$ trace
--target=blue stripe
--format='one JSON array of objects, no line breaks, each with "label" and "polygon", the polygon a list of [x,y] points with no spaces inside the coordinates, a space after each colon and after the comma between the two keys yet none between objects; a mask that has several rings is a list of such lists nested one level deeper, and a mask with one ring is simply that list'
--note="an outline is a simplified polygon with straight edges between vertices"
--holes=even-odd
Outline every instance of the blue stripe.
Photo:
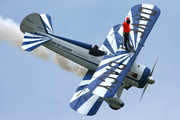
[{"label": "blue stripe", "polygon": [[[35,45],[24,50],[27,51],[31,51],[36,48],[45,43],[51,40],[51,38],[49,37],[42,37],[41,40],[32,41],[24,42],[23,41],[22,46],[34,43],[41,42],[41,43]],[[33,37],[33,39],[34,39],[34,38]]]},{"label": "blue stripe", "polygon": [[118,32],[115,37],[116,38],[117,48],[118,50],[120,47],[120,46],[123,42],[123,38]]},{"label": "blue stripe", "polygon": [[44,21],[45,26],[47,30],[47,31],[51,31],[51,30],[45,22]]},{"label": "blue stripe", "polygon": [[73,44],[81,47],[86,49],[90,50],[90,49],[92,45],[86,43],[80,42],[66,38],[57,36],[52,34],[49,34],[55,37],[65,41]]},{"label": "blue stripe", "polygon": [[135,6],[131,8],[132,17],[136,16],[137,12],[138,12],[142,5],[143,4],[137,4],[139,5],[135,5]]},{"label": "blue stripe", "polygon": [[79,86],[76,91],[77,92],[78,92],[84,89],[88,84],[85,85],[81,86]]},{"label": "blue stripe", "polygon": [[95,71],[89,70],[88,70],[85,76],[84,75],[83,81],[86,80],[90,80],[92,77]]},{"label": "blue stripe", "polygon": [[[94,71],[90,70],[89,69],[81,82],[84,81],[90,81],[94,73]],[[86,85],[79,86],[76,91],[77,92],[84,89],[88,84],[84,84]]]},{"label": "blue stripe", "polygon": [[47,17],[52,30],[53,33],[53,28],[51,20],[51,16],[47,14],[46,15]]},{"label": "blue stripe", "polygon": [[[119,63],[123,63],[127,58],[128,60],[128,57],[126,58]],[[109,68],[114,71],[118,68],[111,68],[113,67]],[[104,75],[105,72],[103,74],[97,78],[97,80],[103,75]],[[118,67],[120,66],[116,64],[114,67]],[[112,61],[117,61],[118,59],[122,59],[120,58],[117,59]],[[103,81],[99,81],[100,83],[99,84],[103,83],[101,82]],[[106,70],[107,73],[109,71],[107,70]],[[109,74],[106,75],[109,76],[111,74],[107,75]],[[106,64],[107,65],[103,67],[105,67],[108,65]],[[108,64],[109,64],[109,63],[108,62]],[[99,68],[99,67],[98,66],[98,68]]]},{"label": "blue stripe", "polygon": [[[40,42],[42,43],[37,44],[40,45],[41,45],[46,42],[51,40],[51,38],[49,37],[42,37],[38,40],[32,41],[23,42],[22,44],[23,45],[21,46],[30,44]],[[36,39],[34,37],[31,39],[29,40]],[[41,42],[41,41],[42,41],[43,42]]]},{"label": "blue stripe", "polygon": [[23,42],[22,45],[25,45],[34,43],[39,42],[44,40],[36,40],[38,41],[33,41]]},{"label": "blue stripe", "polygon": [[115,32],[114,35],[115,33],[115,38],[117,46],[117,48],[118,50],[122,42],[123,38],[118,32],[121,26],[121,24],[117,24],[119,25],[115,25],[113,28]]},{"label": "blue stripe", "polygon": [[[102,100],[103,98],[101,97],[96,101],[93,106],[90,110],[87,115],[95,115],[99,109],[104,100]],[[100,100],[102,100],[101,102]],[[99,99],[101,99],[99,100]]]},{"label": "blue stripe", "polygon": [[105,45],[107,49],[113,54],[115,53],[113,49],[112,48],[112,47],[107,38],[106,39],[103,44],[104,44],[104,47]]},{"label": "blue stripe", "polygon": [[[25,35],[24,38],[32,38],[36,39],[44,37],[46,37],[48,36],[37,33],[28,33],[32,36],[29,36]],[[39,37],[34,37],[34,35],[39,35]]]},{"label": "blue stripe", "polygon": [[33,46],[27,49],[24,50],[26,51],[31,51],[36,48],[40,46],[42,44],[38,44],[38,45]]},{"label": "blue stripe", "polygon": [[[108,65],[110,61],[109,62],[103,65],[98,67],[96,71],[96,72],[102,69]],[[127,56],[123,56],[112,61],[116,61],[123,58],[124,57],[127,57],[126,59],[129,57],[129,54],[128,57]],[[103,58],[102,62],[104,60]],[[112,57],[114,57],[113,55]]]},{"label": "blue stripe", "polygon": [[[78,108],[80,107],[90,98],[94,95],[92,93],[87,93],[77,98],[77,99],[76,99],[70,103],[70,105],[76,112]],[[87,94],[88,94],[88,95]],[[87,96],[86,95],[87,95]]]},{"label": "blue stripe", "polygon": [[38,39],[43,37],[44,36],[37,37],[33,37],[33,33],[32,35],[31,33],[32,36],[24,36],[24,38],[29,39]]}]

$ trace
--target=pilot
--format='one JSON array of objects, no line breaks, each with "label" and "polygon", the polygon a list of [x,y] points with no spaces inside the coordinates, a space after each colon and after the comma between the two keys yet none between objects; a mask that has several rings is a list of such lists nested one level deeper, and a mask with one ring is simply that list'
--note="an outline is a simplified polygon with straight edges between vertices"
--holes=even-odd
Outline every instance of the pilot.
[{"label": "pilot", "polygon": [[129,17],[127,17],[125,22],[123,24],[123,33],[124,31],[123,36],[124,36],[125,48],[128,53],[129,51],[131,50],[127,48],[127,43],[128,43],[130,48],[133,48],[130,43],[129,38],[130,26],[130,22],[131,22]]}]

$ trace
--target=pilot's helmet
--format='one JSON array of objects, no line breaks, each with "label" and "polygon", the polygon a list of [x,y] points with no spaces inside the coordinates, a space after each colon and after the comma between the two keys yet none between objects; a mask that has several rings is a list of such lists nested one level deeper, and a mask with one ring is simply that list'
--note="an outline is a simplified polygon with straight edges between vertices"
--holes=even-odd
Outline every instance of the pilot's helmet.
[{"label": "pilot's helmet", "polygon": [[131,24],[129,23],[131,22],[129,17],[128,16],[127,23],[127,24]]}]

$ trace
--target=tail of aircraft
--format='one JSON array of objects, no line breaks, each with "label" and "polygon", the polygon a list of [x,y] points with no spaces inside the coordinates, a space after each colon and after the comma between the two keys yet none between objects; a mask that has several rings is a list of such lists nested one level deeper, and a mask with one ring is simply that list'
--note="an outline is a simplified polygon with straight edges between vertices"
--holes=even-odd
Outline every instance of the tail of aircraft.
[{"label": "tail of aircraft", "polygon": [[26,51],[31,51],[36,48],[45,43],[51,40],[52,39],[45,34],[53,34],[53,29],[51,21],[51,17],[49,15],[45,14],[40,15],[36,13],[33,13],[25,17],[21,23],[20,28],[21,31],[25,34],[24,37],[22,45],[22,49]]}]

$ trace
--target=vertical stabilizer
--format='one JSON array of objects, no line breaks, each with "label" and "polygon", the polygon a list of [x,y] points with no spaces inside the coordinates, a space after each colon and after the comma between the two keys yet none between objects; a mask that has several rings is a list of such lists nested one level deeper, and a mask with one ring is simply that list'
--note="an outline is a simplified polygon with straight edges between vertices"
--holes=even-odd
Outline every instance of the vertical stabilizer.
[{"label": "vertical stabilizer", "polygon": [[20,29],[23,33],[27,32],[29,33],[40,32],[47,33],[47,31],[44,24],[42,19],[40,15],[36,13],[33,13],[25,17],[21,23],[20,28]]},{"label": "vertical stabilizer", "polygon": [[45,14],[40,15],[36,13],[32,13],[24,18],[22,22],[21,21],[20,29],[24,34],[24,38],[22,44],[22,49],[26,51],[31,51],[36,48],[45,43],[51,40],[52,39],[45,34],[53,34],[53,30],[51,21],[51,17],[49,15]]}]

